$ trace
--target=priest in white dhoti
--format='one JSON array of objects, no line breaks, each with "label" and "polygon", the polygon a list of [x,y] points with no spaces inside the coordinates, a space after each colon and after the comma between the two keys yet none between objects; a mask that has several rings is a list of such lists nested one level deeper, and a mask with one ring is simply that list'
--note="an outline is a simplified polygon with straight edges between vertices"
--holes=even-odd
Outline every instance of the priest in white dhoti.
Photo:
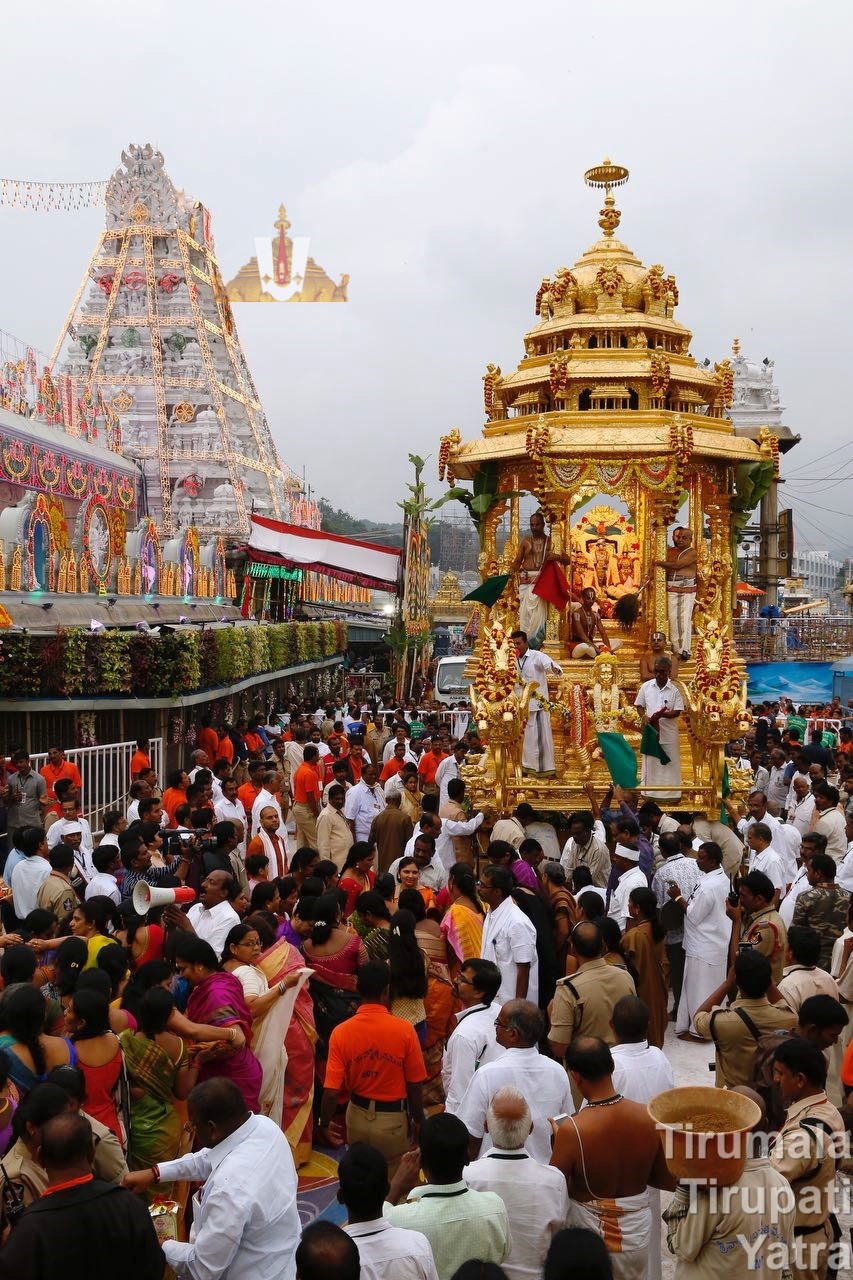
[{"label": "priest in white dhoti", "polygon": [[540,699],[548,699],[547,674],[562,675],[562,668],[545,653],[529,648],[527,632],[520,630],[512,633],[512,640],[516,654],[519,682],[516,691],[520,696],[523,685],[533,681],[535,689],[530,701],[528,719],[524,738],[522,763],[524,768],[537,773],[547,773],[555,771],[555,751],[549,711],[540,706]]},{"label": "priest in white dhoti", "polygon": [[676,1018],[676,1031],[681,1039],[695,1038],[695,1029],[691,1031],[694,1014],[726,977],[733,922],[725,910],[730,887],[729,878],[722,866],[722,852],[716,843],[706,842],[700,848],[695,859],[702,875],[686,901],[675,883],[669,888],[669,895],[684,911],[684,939],[685,965],[682,991]]},{"label": "priest in white dhoti", "polygon": [[654,662],[654,677],[641,685],[634,704],[645,713],[645,725],[641,744],[642,764],[640,789],[643,794],[658,801],[662,799],[679,799],[681,795],[681,766],[679,733],[677,721],[684,709],[683,697],[671,679],[671,660],[665,655],[659,655]]}]

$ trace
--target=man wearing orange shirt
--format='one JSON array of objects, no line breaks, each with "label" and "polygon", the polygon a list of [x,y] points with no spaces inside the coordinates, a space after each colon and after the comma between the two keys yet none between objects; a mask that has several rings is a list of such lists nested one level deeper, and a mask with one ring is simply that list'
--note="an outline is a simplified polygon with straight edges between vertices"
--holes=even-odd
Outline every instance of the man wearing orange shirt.
[{"label": "man wearing orange shirt", "polygon": [[383,766],[378,780],[382,785],[400,772],[407,761],[408,744],[404,741],[395,743],[390,757]]},{"label": "man wearing orange shirt", "polygon": [[229,764],[233,764],[235,753],[234,746],[229,734],[227,727],[223,725],[223,731],[218,743],[216,754],[216,758],[222,758],[228,760]]},{"label": "man wearing orange shirt", "polygon": [[196,741],[198,749],[203,750],[208,756],[211,766],[218,757],[219,736],[212,726],[210,717],[204,717],[201,722],[201,727],[198,733]]},{"label": "man wearing orange shirt", "polygon": [[263,782],[263,776],[267,768],[265,761],[251,761],[248,766],[249,779],[238,788],[238,798],[242,803],[247,814],[251,814],[253,805],[262,788]]},{"label": "man wearing orange shirt", "polygon": [[177,808],[187,801],[187,789],[190,784],[187,773],[183,770],[176,770],[169,774],[167,778],[168,786],[162,797],[163,808],[169,819],[169,826],[174,829],[178,824],[175,816]]},{"label": "man wearing orange shirt", "polygon": [[64,752],[58,746],[53,746],[48,749],[48,760],[39,772],[45,781],[47,789],[47,797],[51,802],[48,812],[60,813],[60,806],[54,790],[55,784],[59,779],[67,779],[72,782],[79,796],[82,786],[82,780],[79,770],[76,765],[66,760]]},{"label": "man wearing orange shirt", "polygon": [[303,762],[296,770],[292,778],[293,800],[293,812],[296,822],[296,843],[298,848],[307,847],[317,849],[317,831],[316,822],[320,809],[321,785],[317,770],[319,755],[317,748],[312,744],[307,744],[304,749]]},{"label": "man wearing orange shirt", "polygon": [[151,768],[150,751],[149,739],[138,739],[136,743],[136,748],[131,758],[130,767],[130,773],[131,781],[137,780],[141,773]]},{"label": "man wearing orange shirt", "polygon": [[422,1085],[426,1075],[421,1048],[412,1024],[391,1014],[389,1008],[390,969],[384,962],[372,961],[358,968],[357,990],[362,1002],[354,1015],[334,1028],[330,1037],[319,1123],[325,1130],[333,1116],[342,1088],[350,1095],[346,1118],[348,1142],[362,1141],[380,1151],[389,1162],[389,1174],[393,1173],[410,1143],[410,1131],[416,1136],[423,1120]]},{"label": "man wearing orange shirt", "polygon": [[349,738],[349,751],[347,757],[349,763],[353,783],[356,784],[361,780],[364,765],[370,761],[365,759],[364,749],[360,738]]},{"label": "man wearing orange shirt", "polygon": [[431,739],[425,737],[422,743],[424,748],[418,762],[418,774],[421,785],[421,790],[426,794],[437,794],[439,789],[435,781],[437,768],[441,762],[447,758],[447,753],[443,752],[437,744],[433,747]]}]

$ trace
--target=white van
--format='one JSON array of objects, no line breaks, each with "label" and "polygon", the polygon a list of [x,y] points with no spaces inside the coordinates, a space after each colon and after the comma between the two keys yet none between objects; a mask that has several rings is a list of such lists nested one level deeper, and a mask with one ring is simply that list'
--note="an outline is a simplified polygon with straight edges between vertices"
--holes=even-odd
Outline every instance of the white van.
[{"label": "white van", "polygon": [[469,655],[458,656],[440,658],[437,665],[434,684],[434,700],[447,705],[466,698],[470,703],[470,682],[463,674],[469,659]]}]

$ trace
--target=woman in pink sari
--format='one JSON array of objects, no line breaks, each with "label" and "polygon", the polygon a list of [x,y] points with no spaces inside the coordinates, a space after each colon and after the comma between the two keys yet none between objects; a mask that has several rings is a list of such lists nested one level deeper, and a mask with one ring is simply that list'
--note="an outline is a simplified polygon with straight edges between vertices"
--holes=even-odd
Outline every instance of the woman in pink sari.
[{"label": "woman in pink sari", "polygon": [[[308,1162],[312,1153],[316,1031],[312,996],[306,984],[299,988],[284,1039],[284,1045],[287,1057],[284,1079],[284,1098],[281,1126],[292,1151],[297,1170]],[[263,952],[256,962],[271,987],[304,966],[305,962],[300,952],[283,937]]]},{"label": "woman in pink sari", "polygon": [[187,1016],[191,1021],[226,1027],[241,1027],[246,1044],[233,1050],[205,1049],[195,1058],[199,1066],[198,1082],[216,1076],[225,1076],[236,1084],[250,1110],[256,1113],[260,1111],[260,1093],[263,1076],[261,1064],[250,1049],[252,1034],[252,1018],[239,980],[231,973],[221,970],[216,956],[210,944],[195,936],[181,937],[176,962],[178,973],[189,982],[192,988],[186,1011]]}]

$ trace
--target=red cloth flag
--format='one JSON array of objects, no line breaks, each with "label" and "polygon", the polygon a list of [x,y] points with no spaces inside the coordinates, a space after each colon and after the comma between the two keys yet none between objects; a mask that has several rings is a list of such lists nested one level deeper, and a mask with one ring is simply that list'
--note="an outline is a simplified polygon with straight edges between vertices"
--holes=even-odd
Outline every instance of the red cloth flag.
[{"label": "red cloth flag", "polygon": [[556,608],[560,612],[564,611],[571,597],[569,586],[562,566],[556,561],[548,560],[543,565],[532,587],[532,592]]}]

